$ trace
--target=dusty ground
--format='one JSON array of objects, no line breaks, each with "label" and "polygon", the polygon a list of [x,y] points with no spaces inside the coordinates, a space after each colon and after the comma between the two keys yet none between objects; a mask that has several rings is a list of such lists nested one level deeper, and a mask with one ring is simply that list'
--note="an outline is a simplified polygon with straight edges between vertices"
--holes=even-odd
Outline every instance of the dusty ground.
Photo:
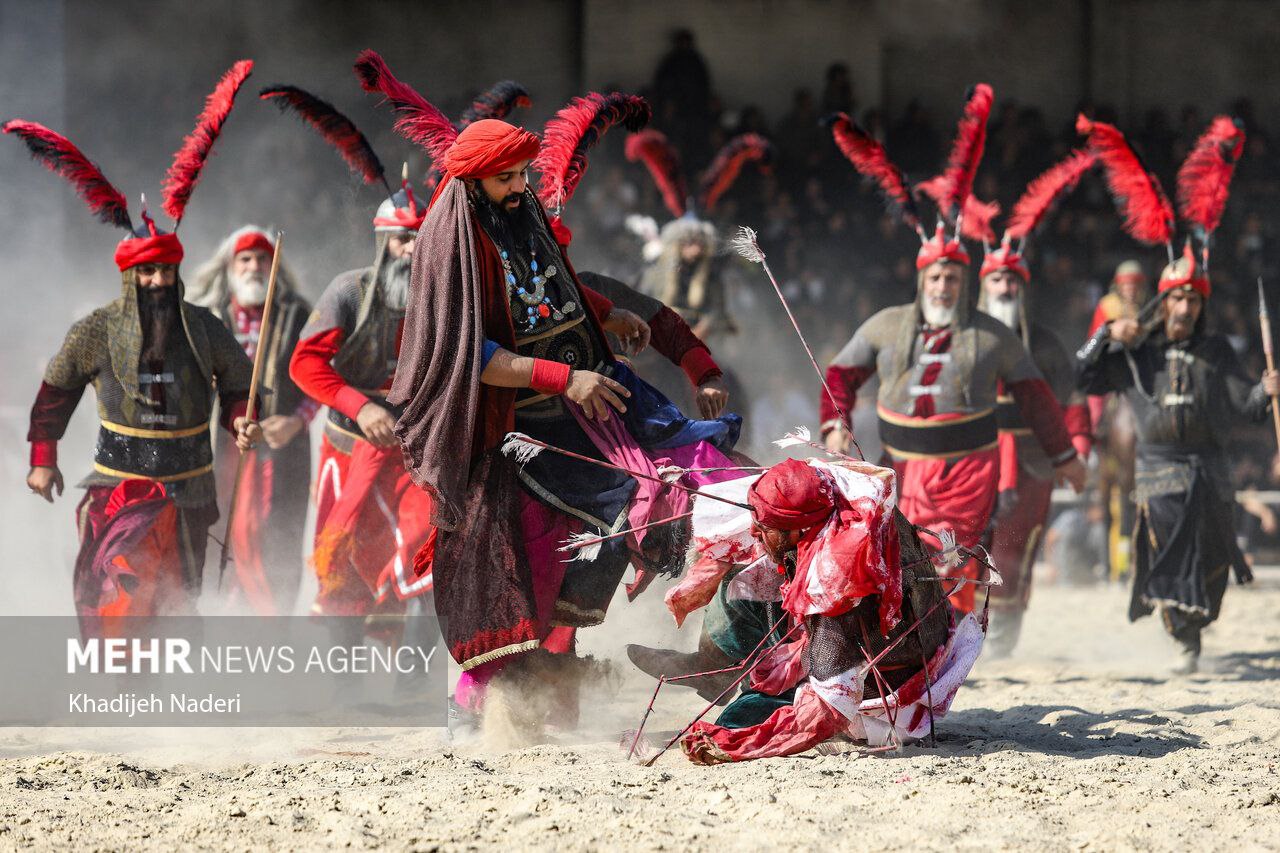
[{"label": "dusty ground", "polygon": [[[1152,620],[1127,625],[1122,591],[1040,589],[1020,654],[1011,661],[981,663],[942,727],[939,747],[870,758],[846,753],[699,769],[672,752],[651,769],[628,764],[616,744],[619,731],[635,724],[647,698],[643,681],[628,681],[621,694],[588,714],[592,727],[580,745],[549,745],[502,753],[473,744],[451,744],[441,730],[228,729],[224,730],[6,730],[0,748],[0,846],[95,850],[392,848],[649,849],[804,847],[890,849],[1280,849],[1280,582],[1230,589],[1222,621],[1206,636],[1206,673],[1173,679],[1162,674],[1172,650]],[[699,704],[685,691],[662,697],[657,727],[670,729]]]}]

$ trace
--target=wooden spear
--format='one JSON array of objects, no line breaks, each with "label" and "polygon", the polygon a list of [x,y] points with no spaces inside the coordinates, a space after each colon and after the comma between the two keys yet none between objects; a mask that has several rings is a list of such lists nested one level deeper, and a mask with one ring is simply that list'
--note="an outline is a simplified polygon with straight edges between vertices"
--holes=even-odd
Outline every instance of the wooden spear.
[{"label": "wooden spear", "polygon": [[[256,404],[265,358],[265,353],[268,348],[274,299],[282,250],[284,231],[277,231],[263,312],[254,359],[245,417],[248,422],[254,422]],[[237,511],[239,493],[249,455],[243,450],[239,459],[231,493],[226,526],[221,547],[218,582],[219,590],[229,559],[233,526]]]},{"label": "wooden spear", "polygon": [[[1268,372],[1275,371],[1273,347],[1271,335],[1271,329],[1265,294],[1261,276],[1258,281],[1259,315],[1263,348]],[[1280,401],[1273,394],[1271,407],[1273,415],[1273,421],[1278,445],[1280,445]]]}]

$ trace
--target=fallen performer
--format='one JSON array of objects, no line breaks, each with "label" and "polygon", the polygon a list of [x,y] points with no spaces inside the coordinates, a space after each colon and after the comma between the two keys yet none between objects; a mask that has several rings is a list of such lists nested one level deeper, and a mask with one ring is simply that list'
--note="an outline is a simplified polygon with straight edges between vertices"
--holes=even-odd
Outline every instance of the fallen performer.
[{"label": "fallen performer", "polygon": [[[797,754],[839,735],[878,746],[920,738],[944,715],[982,648],[983,631],[973,613],[958,619],[945,597],[947,592],[913,526],[896,509],[896,479],[892,470],[856,461],[786,460],[756,479],[740,479],[706,488],[719,495],[745,497],[752,511],[695,501],[694,544],[701,562],[667,599],[678,621],[693,607],[709,604],[700,649],[701,664],[724,668],[754,658],[747,684],[714,723],[695,722],[680,744],[694,763],[707,764]],[[668,653],[666,670],[661,652],[631,647],[629,653],[650,675],[682,675],[682,656]],[[732,684],[735,673],[716,673],[721,685]],[[722,579],[712,588],[706,581],[718,572]],[[682,586],[703,590],[686,596]]]}]

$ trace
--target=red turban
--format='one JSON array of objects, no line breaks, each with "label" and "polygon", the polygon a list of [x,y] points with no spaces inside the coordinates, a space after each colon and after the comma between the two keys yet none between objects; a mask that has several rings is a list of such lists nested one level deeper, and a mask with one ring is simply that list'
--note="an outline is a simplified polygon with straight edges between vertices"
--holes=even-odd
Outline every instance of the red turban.
[{"label": "red turban", "polygon": [[176,234],[164,233],[141,238],[129,237],[120,242],[115,252],[115,261],[121,271],[143,264],[179,264],[183,257],[183,248]]},{"label": "red turban", "polygon": [[815,468],[800,460],[788,459],[772,467],[751,486],[748,492],[748,501],[759,524],[775,529],[791,531],[809,529],[823,522],[835,508],[835,497],[832,485],[822,477]]},{"label": "red turban", "polygon": [[274,246],[266,233],[259,231],[250,231],[240,236],[235,243],[232,252],[233,256],[243,251],[253,250],[265,252],[269,256],[274,256]]},{"label": "red turban", "polygon": [[540,141],[537,135],[497,119],[482,119],[467,126],[459,135],[444,157],[444,171],[453,178],[478,179],[493,176],[509,169],[523,161],[532,160],[539,151]]}]

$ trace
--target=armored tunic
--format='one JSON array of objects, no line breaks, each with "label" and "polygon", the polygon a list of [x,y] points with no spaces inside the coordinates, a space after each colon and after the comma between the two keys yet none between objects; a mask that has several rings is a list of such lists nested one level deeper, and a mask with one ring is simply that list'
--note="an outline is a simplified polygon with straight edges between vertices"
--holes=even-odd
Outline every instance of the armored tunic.
[{"label": "armored tunic", "polygon": [[85,386],[95,386],[100,427],[93,470],[81,486],[113,486],[126,479],[141,478],[163,483],[180,508],[214,504],[210,423],[216,392],[227,422],[235,405],[246,400],[253,367],[232,335],[211,311],[189,304],[181,305],[182,334],[169,334],[163,363],[126,364],[137,357],[138,346],[121,339],[131,337],[120,329],[131,315],[137,335],[137,302],[126,296],[73,324],[62,347],[47,367],[41,396],[32,415],[32,441],[55,441],[61,438]]}]

